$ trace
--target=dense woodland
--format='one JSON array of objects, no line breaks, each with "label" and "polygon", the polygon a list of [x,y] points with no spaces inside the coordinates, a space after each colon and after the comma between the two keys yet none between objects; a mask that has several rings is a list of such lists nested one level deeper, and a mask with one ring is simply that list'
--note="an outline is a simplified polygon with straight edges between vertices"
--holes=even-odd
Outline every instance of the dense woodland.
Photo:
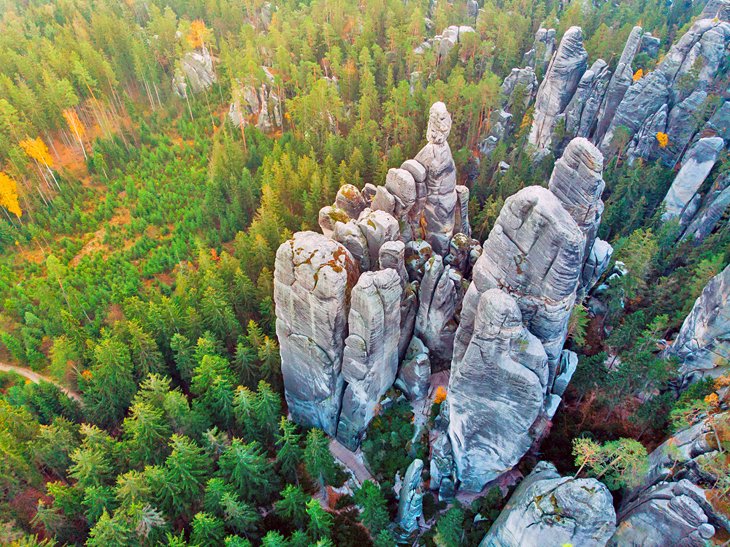
[{"label": "dense woodland", "polygon": [[[222,1],[0,0],[0,302],[0,362],[33,369],[54,382],[30,383],[14,372],[0,374],[0,543],[23,545],[393,545],[387,526],[394,512],[393,476],[426,447],[415,440],[408,405],[393,405],[374,421],[363,448],[374,478],[351,496],[337,493],[347,476],[329,454],[327,437],[319,430],[305,431],[286,419],[272,296],[274,254],[281,243],[297,230],[316,228],[319,208],[332,202],[339,185],[382,181],[388,169],[413,156],[423,144],[429,104],[444,100],[455,121],[450,140],[460,180],[471,188],[470,210],[476,238],[485,239],[506,197],[531,184],[547,185],[554,157],[534,166],[524,148],[532,112],[520,112],[521,128],[487,159],[479,158],[477,145],[488,129],[490,112],[499,106],[501,80],[520,62],[538,27],[582,25],[589,55],[615,63],[634,24],[641,23],[668,47],[703,7],[687,1],[631,0],[619,3],[537,0],[485,0],[477,20],[468,17],[465,2],[384,0]],[[572,473],[571,439],[588,436],[600,442],[634,439],[650,451],[714,390],[710,382],[697,384],[678,399],[673,362],[660,358],[658,340],[671,339],[707,281],[730,262],[730,232],[726,225],[699,245],[675,242],[673,223],[660,224],[660,203],[675,173],[660,164],[624,163],[619,155],[606,166],[605,212],[600,232],[630,272],[610,288],[607,311],[599,317],[580,307],[574,312],[570,342],[581,363],[542,454]],[[504,502],[497,490],[471,504],[448,508],[427,495],[423,507],[434,527],[420,539],[423,545],[476,545]],[[263,81],[262,66],[271,67],[282,100],[283,130],[265,134],[252,126],[236,129],[226,117],[236,85]],[[218,83],[205,92],[178,98],[170,84],[183,54],[203,45],[213,53]],[[432,51],[415,55],[416,45],[451,24],[470,24],[478,31],[442,58]],[[505,159],[513,166],[504,174],[497,165]],[[725,157],[713,173],[730,169]],[[640,59],[647,71],[657,61]]]}]

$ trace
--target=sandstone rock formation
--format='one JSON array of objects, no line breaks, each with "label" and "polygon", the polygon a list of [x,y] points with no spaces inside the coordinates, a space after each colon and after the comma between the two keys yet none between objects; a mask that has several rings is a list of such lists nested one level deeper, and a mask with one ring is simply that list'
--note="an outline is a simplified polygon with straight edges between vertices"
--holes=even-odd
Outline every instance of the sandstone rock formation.
[{"label": "sandstone rock formation", "polygon": [[525,328],[516,300],[500,289],[491,289],[482,293],[479,299],[473,331],[466,344],[465,351],[453,360],[449,388],[449,433],[457,475],[463,489],[478,492],[490,481],[512,468],[528,450],[533,441],[530,430],[543,409],[549,373],[545,351],[540,341]]},{"label": "sandstone rock formation", "polygon": [[682,236],[685,239],[691,239],[697,244],[702,242],[707,236],[711,234],[720,221],[730,206],[730,174],[726,174],[717,178],[705,197],[701,206]]},{"label": "sandstone rock formation", "polygon": [[550,29],[540,28],[536,33],[532,48],[524,54],[523,60],[523,64],[533,69],[541,75],[545,73],[555,50],[556,34],[555,29]]},{"label": "sandstone rock formation", "polygon": [[187,97],[187,89],[188,85],[194,94],[209,89],[217,80],[213,65],[213,60],[208,48],[202,47],[186,53],[180,62],[180,71],[176,73],[173,83],[173,87],[176,93],[182,98]]},{"label": "sandstone rock formation", "polygon": [[423,494],[421,486],[422,482],[421,476],[423,468],[423,461],[419,459],[415,459],[407,468],[400,494],[397,519],[397,532],[401,539],[405,539],[412,533],[418,529],[418,520],[423,518]]},{"label": "sandstone rock formation", "polygon": [[456,327],[454,317],[457,301],[458,286],[461,282],[461,276],[449,266],[444,266],[441,255],[435,254],[424,264],[424,273],[419,290],[419,305],[415,325],[415,335],[419,337],[428,348],[432,359],[438,359],[442,361],[450,361]]},{"label": "sandstone rock formation", "polygon": [[633,70],[632,65],[634,58],[642,44],[644,35],[641,27],[635,26],[630,33],[615,70],[611,78],[602,101],[597,118],[597,123],[593,136],[595,142],[600,142],[615,114],[618,106],[621,102],[626,92],[633,82]]},{"label": "sandstone rock formation", "polygon": [[715,535],[715,528],[708,521],[708,517],[703,508],[709,505],[702,490],[687,480],[682,480],[675,483],[660,483],[642,493],[640,497],[619,511],[619,526],[607,544],[612,547],[622,547],[628,545],[638,545],[650,547],[661,547],[669,545],[680,545],[690,547],[703,547]]},{"label": "sandstone rock formation", "polygon": [[540,462],[528,477],[517,488],[481,543],[479,547],[519,547],[529,545],[549,545],[604,546],[615,530],[615,515],[611,495],[605,485],[594,479],[578,479],[560,476],[554,466],[547,462]]},{"label": "sandstone rock formation", "polygon": [[356,449],[380,399],[393,384],[398,370],[398,346],[400,335],[400,318],[401,280],[396,270],[390,268],[373,272],[366,272],[361,275],[350,296],[351,301],[348,319],[349,334],[346,338],[341,371],[345,386],[337,434],[337,439],[350,449]]},{"label": "sandstone rock formation", "polygon": [[415,160],[426,168],[425,188],[426,192],[422,213],[426,232],[426,239],[437,253],[444,255],[447,251],[449,241],[454,232],[457,196],[456,187],[456,171],[450,148],[447,141],[451,128],[451,118],[443,102],[437,102],[430,108],[427,136],[428,143],[417,155]]},{"label": "sandstone rock formation", "polygon": [[574,94],[582,76],[586,69],[588,55],[583,46],[582,30],[578,27],[571,27],[566,31],[554,56],[551,61],[537,94],[532,126],[528,141],[532,145],[540,152],[550,148],[558,116],[564,112]]},{"label": "sandstone rock formation", "polygon": [[566,107],[564,115],[565,133],[570,137],[589,137],[596,124],[600,108],[610,80],[611,75],[608,65],[604,60],[598,58],[582,76],[575,93]]},{"label": "sandstone rock formation", "polygon": [[430,386],[429,381],[431,373],[431,366],[429,358],[429,350],[417,336],[413,336],[410,340],[405,356],[400,367],[396,381],[396,385],[400,388],[409,400],[416,400],[426,398]]},{"label": "sandstone rock formation", "polygon": [[686,384],[706,376],[715,377],[727,372],[730,361],[730,265],[723,270],[709,281],[684,322],[674,342],[667,353],[678,358],[681,364],[679,372]]},{"label": "sandstone rock formation", "polygon": [[692,218],[696,209],[688,214],[686,210],[692,203],[699,189],[714,166],[724,145],[723,139],[719,137],[702,138],[687,152],[682,167],[673,182],[663,202],[664,208],[663,221],[679,217]]},{"label": "sandstone rock formation", "polygon": [[282,368],[288,408],[292,416],[298,423],[319,428],[334,436],[341,407],[343,379],[340,373],[347,329],[348,303],[349,293],[358,277],[358,267],[345,247],[331,239],[313,232],[299,232],[290,240],[282,244],[277,251],[274,281],[274,297],[277,317],[276,328],[280,346]]},{"label": "sandstone rock formation", "polygon": [[282,117],[281,98],[274,87],[275,83],[273,75],[267,67],[261,67],[265,80],[258,85],[242,85],[239,81],[233,90],[233,101],[230,106],[228,115],[231,122],[237,127],[248,124],[249,119],[254,119],[257,127],[265,133],[282,127]]}]

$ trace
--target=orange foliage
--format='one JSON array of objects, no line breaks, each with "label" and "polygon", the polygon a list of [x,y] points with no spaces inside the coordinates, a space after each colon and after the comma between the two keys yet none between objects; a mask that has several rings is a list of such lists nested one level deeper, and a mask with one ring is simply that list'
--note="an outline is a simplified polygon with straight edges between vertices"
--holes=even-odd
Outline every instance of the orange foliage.
[{"label": "orange foliage", "polygon": [[438,387],[435,394],[434,401],[437,404],[439,404],[446,400],[447,396],[447,389],[442,386],[438,386]]},{"label": "orange foliage", "polygon": [[641,79],[644,75],[644,73],[643,69],[639,68],[633,75],[633,81],[636,82]]},{"label": "orange foliage", "polygon": [[93,373],[89,370],[88,369],[81,372],[81,376],[87,381],[92,379],[93,375]]},{"label": "orange foliage", "polygon": [[203,47],[208,38],[209,32],[203,20],[194,20],[191,24],[187,37],[187,41],[192,48],[199,48]]},{"label": "orange foliage", "polygon": [[43,140],[38,137],[34,139],[25,139],[19,143],[21,147],[29,157],[45,165],[50,168],[54,165],[48,149]]},{"label": "orange foliage", "polygon": [[713,407],[717,407],[719,404],[719,398],[717,394],[716,393],[712,393],[712,394],[706,396],[704,400],[704,402],[708,404]]},{"label": "orange foliage", "polygon": [[6,208],[10,212],[14,214],[19,218],[22,216],[22,210],[19,204],[17,189],[17,182],[4,173],[0,171],[0,205]]},{"label": "orange foliage", "polygon": [[63,115],[68,125],[69,129],[75,133],[80,140],[85,134],[85,128],[74,109],[70,108],[63,111]]},{"label": "orange foliage", "polygon": [[657,142],[658,140],[659,147],[663,149],[667,147],[669,142],[669,138],[667,134],[662,132],[658,132],[656,135]]}]

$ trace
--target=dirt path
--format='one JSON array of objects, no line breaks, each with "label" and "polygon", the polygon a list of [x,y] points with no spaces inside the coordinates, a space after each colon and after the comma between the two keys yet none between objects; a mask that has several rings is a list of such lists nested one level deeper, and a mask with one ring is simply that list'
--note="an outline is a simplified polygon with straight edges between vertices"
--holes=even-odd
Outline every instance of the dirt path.
[{"label": "dirt path", "polygon": [[4,363],[0,363],[0,372],[14,372],[35,383],[45,382],[53,384],[57,387],[70,398],[75,400],[81,403],[81,395],[61,385],[49,377],[45,376],[23,367],[13,365],[9,365]]},{"label": "dirt path", "polygon": [[361,457],[351,451],[333,438],[330,442],[330,450],[334,457],[342,463],[353,472],[356,478],[361,484],[368,480],[374,481],[373,477],[361,461]]}]

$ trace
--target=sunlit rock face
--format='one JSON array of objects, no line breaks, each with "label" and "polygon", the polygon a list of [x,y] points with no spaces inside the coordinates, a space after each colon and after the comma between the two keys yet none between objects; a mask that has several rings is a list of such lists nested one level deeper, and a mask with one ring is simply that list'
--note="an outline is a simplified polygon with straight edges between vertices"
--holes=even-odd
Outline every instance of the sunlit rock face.
[{"label": "sunlit rock face", "polygon": [[348,319],[349,334],[346,339],[342,363],[342,377],[346,384],[336,437],[348,448],[356,449],[367,426],[373,417],[379,400],[394,383],[398,369],[398,346],[400,335],[400,318],[401,280],[396,270],[388,268],[374,272],[363,272],[351,293],[351,302]]},{"label": "sunlit rock face", "polygon": [[685,385],[706,376],[716,377],[728,372],[728,356],[730,356],[730,265],[723,270],[709,281],[696,301],[691,311],[684,321],[675,341],[669,349],[668,354],[680,359],[680,373]]},{"label": "sunlit rock face", "polygon": [[274,294],[277,315],[276,330],[279,341],[287,404],[292,417],[299,423],[320,428],[334,437],[341,407],[343,380],[341,373],[342,357],[348,330],[347,325],[350,292],[358,277],[358,267],[346,247],[323,235],[313,232],[300,232],[279,247],[275,261]]},{"label": "sunlit rock face", "polygon": [[515,299],[500,289],[489,289],[480,296],[473,330],[462,356],[453,359],[449,388],[449,432],[457,473],[462,489],[480,491],[485,484],[512,468],[529,448],[533,441],[530,430],[544,408],[549,372],[546,353],[540,341],[524,327],[520,310]]},{"label": "sunlit rock face", "polygon": [[582,31],[580,27],[571,27],[565,33],[540,85],[535,102],[535,108],[533,122],[528,141],[532,145],[539,151],[550,149],[554,130],[559,115],[563,113],[574,95],[583,74],[586,70],[588,55],[583,45]]},{"label": "sunlit rock face", "polygon": [[[481,543],[479,547],[518,547],[530,545],[567,545],[600,547],[605,545],[615,530],[615,514],[612,497],[606,486],[597,480],[560,476],[552,463],[539,462],[531,474],[522,481]],[[624,545],[644,545],[641,543],[625,543]]]}]

